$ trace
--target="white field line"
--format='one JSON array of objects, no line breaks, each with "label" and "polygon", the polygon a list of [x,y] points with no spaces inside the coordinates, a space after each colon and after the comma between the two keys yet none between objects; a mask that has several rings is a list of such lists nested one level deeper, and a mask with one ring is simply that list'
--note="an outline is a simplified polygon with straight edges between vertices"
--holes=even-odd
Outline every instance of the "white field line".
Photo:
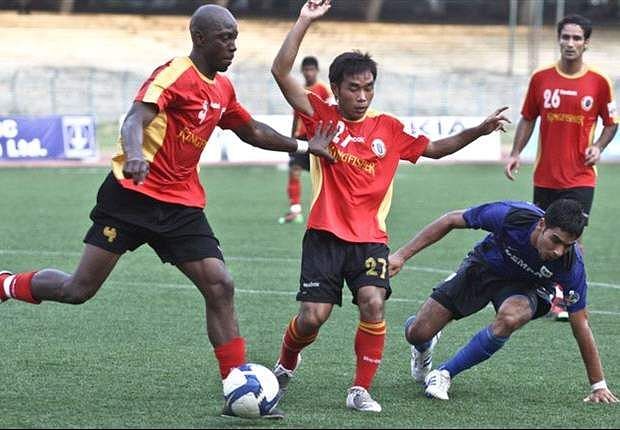
[{"label": "white field line", "polygon": [[[79,257],[82,253],[70,251],[65,252],[61,251],[40,251],[28,250],[6,249],[0,249],[0,255],[14,255],[37,256],[56,256]],[[274,262],[295,263],[299,264],[300,260],[298,258],[282,257],[269,257],[247,256],[225,256],[225,260],[233,261],[252,262]],[[405,266],[402,270],[442,274],[448,275],[454,272],[452,270],[418,266]],[[611,283],[606,283],[589,281],[588,286],[616,289],[620,289],[620,285]]]},{"label": "white field line", "polygon": [[[108,281],[107,283],[115,285],[149,286],[154,287],[170,289],[195,290],[196,288],[194,285],[181,283],[163,283],[139,281]],[[297,293],[297,291],[284,291],[247,289],[235,287],[235,293],[249,294],[266,295],[285,296],[294,297]],[[398,298],[391,297],[387,302],[409,303],[421,305],[425,300]],[[608,311],[601,311],[588,309],[588,312],[594,314],[620,316],[620,312]],[[485,308],[488,309],[492,309],[491,304]]]}]

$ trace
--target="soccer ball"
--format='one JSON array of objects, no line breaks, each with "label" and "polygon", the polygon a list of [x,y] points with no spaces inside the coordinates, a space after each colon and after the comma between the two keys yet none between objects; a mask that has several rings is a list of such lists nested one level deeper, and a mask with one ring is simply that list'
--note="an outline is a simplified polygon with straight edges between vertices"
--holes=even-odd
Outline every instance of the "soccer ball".
[{"label": "soccer ball", "polygon": [[223,388],[225,400],[225,404],[224,408],[227,414],[243,418],[257,418],[268,414],[275,407],[279,400],[279,385],[276,377],[271,370],[261,365],[252,363],[247,363],[231,370],[230,374],[223,380]]}]

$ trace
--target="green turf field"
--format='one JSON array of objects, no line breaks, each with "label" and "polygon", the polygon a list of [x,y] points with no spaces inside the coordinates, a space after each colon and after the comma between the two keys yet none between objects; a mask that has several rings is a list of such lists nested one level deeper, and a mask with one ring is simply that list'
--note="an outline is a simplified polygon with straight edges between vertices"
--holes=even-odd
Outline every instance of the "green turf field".
[{"label": "green turf field", "polygon": [[[328,427],[332,428],[437,427],[570,427],[599,428],[620,426],[620,406],[583,404],[590,387],[569,324],[539,319],[524,328],[492,359],[454,379],[450,402],[429,401],[409,377],[409,348],[402,335],[402,322],[459,261],[482,232],[457,231],[419,256],[392,283],[394,295],[387,305],[388,337],[384,358],[372,392],[385,410],[376,416],[346,411],[345,399],[354,369],[353,339],[358,315],[346,291],[344,307],[335,309],[316,343],[304,352],[304,362],[281,405],[289,416],[282,423],[220,419],[221,387],[214,355],[205,335],[202,297],[174,267],[161,265],[155,254],[146,246],[124,257],[98,295],[81,307],[46,302],[38,307],[12,301],[0,306],[2,365],[0,373],[0,427],[120,427]],[[236,304],[242,333],[247,339],[249,360],[271,366],[277,357],[284,328],[298,308],[293,296],[297,289],[302,225],[276,225],[286,208],[285,187],[286,172],[269,167],[205,168],[201,171],[209,199],[207,215],[222,245],[237,287]],[[71,271],[77,262],[97,189],[107,169],[9,169],[0,169],[0,267],[15,271],[51,267]],[[530,199],[531,169],[523,168],[518,182],[510,183],[503,177],[502,166],[421,166],[402,166],[398,174],[389,224],[393,246],[399,246],[421,227],[445,211],[497,199]],[[610,387],[620,393],[618,328],[620,324],[620,245],[617,239],[619,210],[620,166],[602,165],[590,226],[585,241],[591,286],[589,297],[593,330],[599,346]],[[436,349],[435,363],[440,363],[491,320],[493,313],[488,309],[448,327]],[[305,174],[304,198],[308,201],[310,189]]]}]

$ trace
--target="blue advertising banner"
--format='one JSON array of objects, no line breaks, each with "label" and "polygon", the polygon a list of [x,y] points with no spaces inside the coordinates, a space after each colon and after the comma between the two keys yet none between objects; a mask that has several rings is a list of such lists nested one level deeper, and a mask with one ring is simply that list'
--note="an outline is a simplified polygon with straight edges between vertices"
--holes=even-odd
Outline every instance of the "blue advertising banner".
[{"label": "blue advertising banner", "polygon": [[55,116],[26,117],[22,116],[0,116],[0,161],[25,161],[59,159],[90,159],[97,158],[98,154],[95,137],[95,125],[93,116]]}]

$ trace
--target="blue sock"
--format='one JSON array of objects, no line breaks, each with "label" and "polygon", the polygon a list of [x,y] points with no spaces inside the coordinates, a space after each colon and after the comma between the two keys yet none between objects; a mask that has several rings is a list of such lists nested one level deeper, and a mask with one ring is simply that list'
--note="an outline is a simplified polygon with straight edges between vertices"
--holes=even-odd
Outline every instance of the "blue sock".
[{"label": "blue sock", "polygon": [[503,346],[510,337],[505,337],[495,336],[492,331],[491,326],[487,326],[476,334],[467,345],[462,348],[452,357],[447,361],[440,365],[438,369],[447,369],[451,377],[455,376],[459,373],[488,359]]},{"label": "blue sock", "polygon": [[[422,352],[426,351],[430,346],[432,341],[433,340],[428,341],[418,345],[414,344],[412,344],[416,349],[417,351]],[[404,326],[405,330],[405,337],[407,340],[407,335],[406,335],[409,329],[409,328],[414,322],[416,318],[415,314],[409,317],[405,322]]]}]

